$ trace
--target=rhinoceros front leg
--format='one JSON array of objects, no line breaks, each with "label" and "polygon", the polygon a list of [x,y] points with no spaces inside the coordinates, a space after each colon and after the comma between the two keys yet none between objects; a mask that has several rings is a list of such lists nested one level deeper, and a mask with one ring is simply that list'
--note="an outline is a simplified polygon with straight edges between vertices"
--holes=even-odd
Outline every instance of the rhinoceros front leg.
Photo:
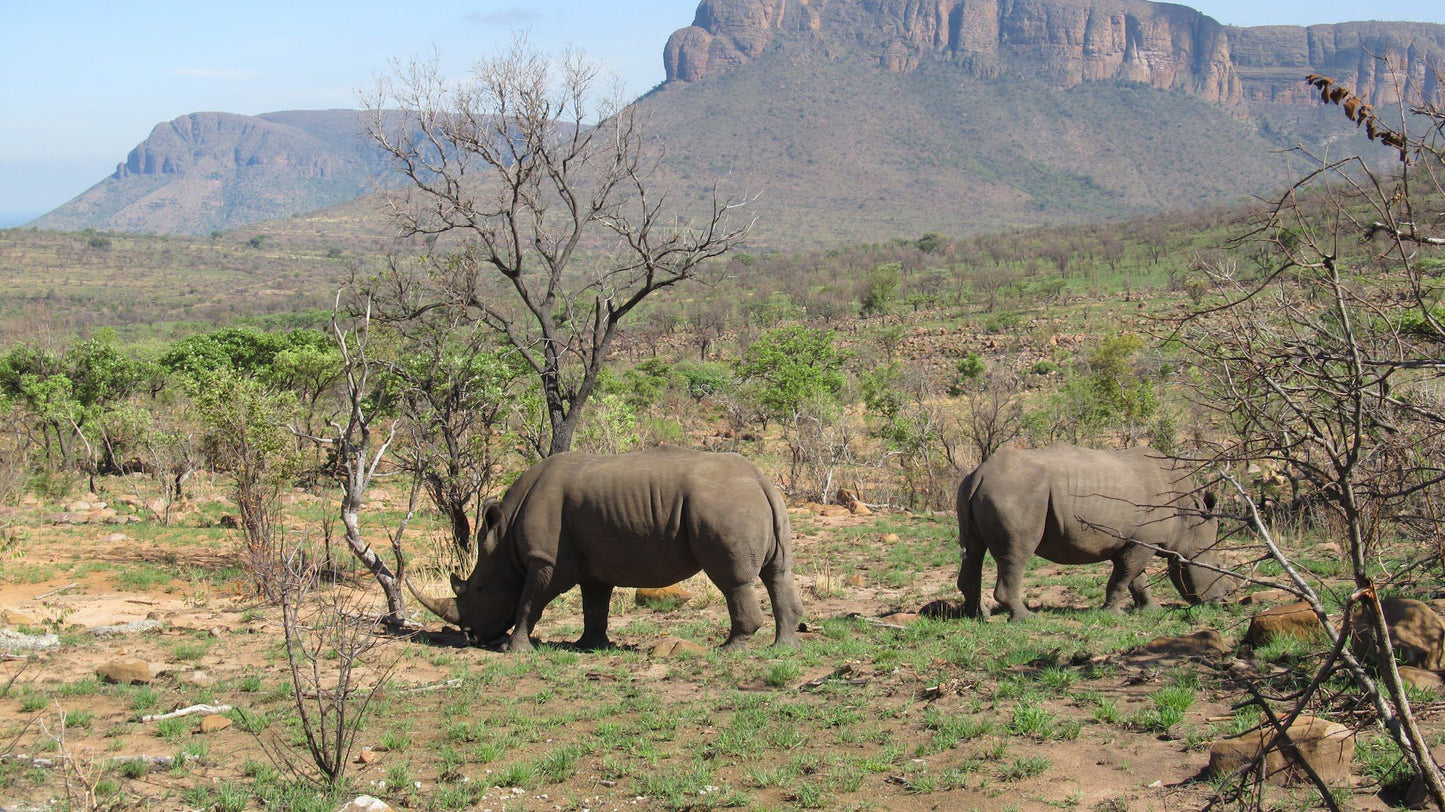
[{"label": "rhinoceros front leg", "polygon": [[1142,571],[1155,553],[1152,549],[1129,543],[1113,560],[1114,566],[1106,588],[1105,609],[1114,612],[1122,611],[1126,597],[1131,596],[1138,608],[1153,608],[1158,606],[1148,591],[1147,580]]},{"label": "rhinoceros front leg", "polygon": [[729,636],[719,648],[727,649],[737,647],[743,644],[763,625],[764,619],[760,603],[751,581],[723,589],[731,622]]},{"label": "rhinoceros front leg", "polygon": [[502,647],[504,651],[511,653],[527,652],[533,650],[531,634],[545,606],[560,593],[553,581],[554,566],[532,560],[528,565],[528,569],[516,612],[514,625],[511,633]]},{"label": "rhinoceros front leg", "polygon": [[595,650],[608,648],[612,645],[607,633],[611,599],[614,587],[608,584],[594,583],[584,583],[580,585],[582,599],[584,628],[582,635],[575,644],[578,648],[586,650]]}]

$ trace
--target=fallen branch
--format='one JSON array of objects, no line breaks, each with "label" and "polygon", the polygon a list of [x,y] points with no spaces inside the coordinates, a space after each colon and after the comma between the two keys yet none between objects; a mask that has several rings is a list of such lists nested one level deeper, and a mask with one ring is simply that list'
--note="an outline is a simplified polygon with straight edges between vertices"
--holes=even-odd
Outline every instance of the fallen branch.
[{"label": "fallen branch", "polygon": [[80,584],[76,582],[55,589],[47,592],[40,595],[36,596],[35,600],[39,600],[75,587]]},{"label": "fallen branch", "polygon": [[[148,767],[170,769],[178,762],[184,762],[194,757],[183,752],[176,755],[156,756],[143,755],[127,756],[117,756],[110,759],[112,764],[145,763]],[[8,754],[0,754],[0,764],[10,764],[45,769],[53,769],[61,766],[74,758],[69,756],[58,758]]]},{"label": "fallen branch", "polygon": [[462,678],[453,678],[440,683],[412,688],[406,689],[401,693],[411,694],[429,692],[451,688],[460,687],[463,683]]},{"label": "fallen branch", "polygon": [[146,722],[155,721],[186,716],[198,713],[219,714],[229,711],[233,708],[228,705],[218,705],[198,704],[170,712],[161,714],[143,716],[141,721]]}]

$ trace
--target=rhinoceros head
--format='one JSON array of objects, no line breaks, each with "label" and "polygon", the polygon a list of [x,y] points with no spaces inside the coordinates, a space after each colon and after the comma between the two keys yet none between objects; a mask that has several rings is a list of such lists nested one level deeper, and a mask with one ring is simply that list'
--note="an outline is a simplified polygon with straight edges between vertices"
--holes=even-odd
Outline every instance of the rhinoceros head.
[{"label": "rhinoceros head", "polygon": [[499,543],[505,529],[500,503],[493,502],[485,506],[478,532],[478,559],[472,574],[465,580],[454,574],[450,577],[454,597],[439,599],[428,597],[408,585],[415,597],[430,611],[445,621],[458,626],[474,641],[490,643],[502,637],[513,625],[521,589],[521,580],[515,569],[502,553]]},{"label": "rhinoceros head", "polygon": [[1205,493],[1202,498],[1192,496],[1187,499],[1191,509],[1182,512],[1180,519],[1186,524],[1175,550],[1184,560],[1171,557],[1168,564],[1169,577],[1181,596],[1191,604],[1219,601],[1240,587],[1239,578],[1220,571],[1225,563],[1217,548],[1218,517],[1214,512],[1216,501],[1213,493]]}]

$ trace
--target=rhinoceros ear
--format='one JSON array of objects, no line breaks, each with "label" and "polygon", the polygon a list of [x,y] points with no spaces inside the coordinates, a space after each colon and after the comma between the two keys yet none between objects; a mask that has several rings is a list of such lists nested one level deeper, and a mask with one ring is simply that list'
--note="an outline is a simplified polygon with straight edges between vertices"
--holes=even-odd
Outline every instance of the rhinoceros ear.
[{"label": "rhinoceros ear", "polygon": [[1207,512],[1213,512],[1218,502],[1217,498],[1214,492],[1210,491],[1206,491],[1203,495],[1203,503]]},{"label": "rhinoceros ear", "polygon": [[453,593],[458,596],[462,595],[465,590],[466,582],[453,572],[450,576],[451,586]]},{"label": "rhinoceros ear", "polygon": [[501,533],[503,516],[500,502],[496,500],[490,500],[483,505],[481,518],[477,530],[477,546],[480,554],[484,556],[494,551]]}]

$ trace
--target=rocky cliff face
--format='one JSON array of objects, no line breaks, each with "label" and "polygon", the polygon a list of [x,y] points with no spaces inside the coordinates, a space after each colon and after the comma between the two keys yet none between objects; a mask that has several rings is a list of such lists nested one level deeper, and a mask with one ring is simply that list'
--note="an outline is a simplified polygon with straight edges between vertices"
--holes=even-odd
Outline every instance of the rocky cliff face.
[{"label": "rocky cliff face", "polygon": [[[799,40],[818,44],[826,54],[841,49],[866,52],[888,70],[910,73],[928,58],[956,61],[987,77],[1015,67],[1043,77],[1061,89],[1096,80],[1119,79],[1183,91],[1227,106],[1254,100],[1301,101],[1310,95],[1301,78],[1308,72],[1329,72],[1378,104],[1418,88],[1430,101],[1441,99],[1436,70],[1445,69],[1445,26],[1401,23],[1354,23],[1303,27],[1229,28],[1188,7],[1145,0],[702,0],[692,26],[673,33],[663,54],[669,81],[695,82],[724,73],[757,56],[774,43]],[[1382,69],[1374,55],[1392,56],[1395,70]]]},{"label": "rocky cliff face", "polygon": [[1420,23],[1356,22],[1329,25],[1228,28],[1235,68],[1247,101],[1292,103],[1312,100],[1316,94],[1300,77],[1313,72],[1327,74],[1351,88],[1379,109],[1408,98],[1438,104],[1445,100],[1438,74],[1445,69],[1445,26]]},{"label": "rocky cliff face", "polygon": [[216,112],[190,114],[156,126],[149,137],[129,153],[125,162],[118,165],[112,177],[119,180],[138,175],[182,175],[194,171],[232,170],[265,166],[285,170],[297,176],[326,179],[343,159],[330,152],[331,147],[294,128],[274,123],[263,118]]},{"label": "rocky cliff face", "polygon": [[132,150],[111,176],[33,223],[40,228],[93,228],[169,234],[201,234],[317,209],[350,200],[375,188],[382,157],[365,139],[360,112],[343,110],[281,112],[252,116],[213,112],[193,113],[156,126],[148,138]]}]

